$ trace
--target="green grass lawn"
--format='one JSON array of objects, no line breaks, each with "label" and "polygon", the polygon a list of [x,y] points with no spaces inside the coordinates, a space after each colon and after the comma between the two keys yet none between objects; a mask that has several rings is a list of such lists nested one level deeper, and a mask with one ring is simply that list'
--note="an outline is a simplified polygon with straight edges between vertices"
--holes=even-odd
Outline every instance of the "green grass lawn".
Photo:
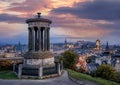
[{"label": "green grass lawn", "polygon": [[120,83],[117,83],[103,79],[99,78],[93,77],[90,76],[85,74],[79,73],[75,71],[68,69],[69,75],[73,78],[80,80],[87,80],[95,82],[101,85],[120,85]]},{"label": "green grass lawn", "polygon": [[0,79],[17,79],[17,76],[15,75],[16,74],[11,71],[1,71],[0,74]]}]

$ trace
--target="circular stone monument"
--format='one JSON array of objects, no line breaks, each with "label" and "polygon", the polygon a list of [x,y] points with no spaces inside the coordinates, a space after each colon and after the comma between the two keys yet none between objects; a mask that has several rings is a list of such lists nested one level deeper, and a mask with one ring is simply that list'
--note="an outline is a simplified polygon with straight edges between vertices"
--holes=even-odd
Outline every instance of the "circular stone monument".
[{"label": "circular stone monument", "polygon": [[28,51],[24,56],[24,64],[31,65],[49,65],[54,64],[54,57],[52,53],[50,51],[50,32],[49,34],[50,29],[50,25],[52,22],[52,21],[47,19],[41,18],[41,14],[40,16],[41,13],[36,13],[38,14],[37,18],[31,18],[26,20],[26,22],[28,25]]}]

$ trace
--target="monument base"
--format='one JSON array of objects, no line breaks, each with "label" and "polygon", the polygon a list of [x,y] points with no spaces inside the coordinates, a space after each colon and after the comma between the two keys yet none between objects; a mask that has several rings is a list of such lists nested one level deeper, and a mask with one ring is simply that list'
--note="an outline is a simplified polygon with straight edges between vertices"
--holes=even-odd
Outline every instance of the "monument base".
[{"label": "monument base", "polygon": [[61,70],[60,68],[60,64],[58,64],[54,63],[54,58],[53,54],[49,51],[40,52],[42,51],[35,52],[29,51],[31,52],[27,52],[24,56],[24,60],[23,64],[22,64],[18,66],[18,71],[16,68],[16,73],[18,74],[18,78],[39,78],[41,79],[49,77],[49,78],[57,75],[60,75]]},{"label": "monument base", "polygon": [[45,52],[40,51],[36,52],[29,51],[31,52],[27,52],[24,56],[24,64],[31,65],[41,65],[39,66],[44,65],[49,65],[54,64],[54,58],[53,54],[49,51],[43,51]]}]

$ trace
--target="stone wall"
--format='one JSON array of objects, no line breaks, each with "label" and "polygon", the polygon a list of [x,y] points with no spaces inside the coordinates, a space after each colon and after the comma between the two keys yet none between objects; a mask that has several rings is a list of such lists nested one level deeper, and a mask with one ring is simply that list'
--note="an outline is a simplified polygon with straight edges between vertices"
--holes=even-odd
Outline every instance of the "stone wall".
[{"label": "stone wall", "polygon": [[42,59],[27,59],[26,62],[27,60],[26,64],[31,65],[42,65],[53,64],[54,62],[54,57],[50,58]]},{"label": "stone wall", "polygon": [[57,76],[61,75],[62,69],[64,69],[60,67],[63,67],[61,65],[63,64],[57,63],[56,66],[48,66],[50,67],[44,66],[36,66],[38,65],[34,66],[30,66],[32,65],[26,66],[22,65],[24,64],[19,64],[18,68],[18,72],[16,72],[16,73],[19,79],[20,78],[40,78],[41,79],[46,78],[50,78],[57,75]]}]

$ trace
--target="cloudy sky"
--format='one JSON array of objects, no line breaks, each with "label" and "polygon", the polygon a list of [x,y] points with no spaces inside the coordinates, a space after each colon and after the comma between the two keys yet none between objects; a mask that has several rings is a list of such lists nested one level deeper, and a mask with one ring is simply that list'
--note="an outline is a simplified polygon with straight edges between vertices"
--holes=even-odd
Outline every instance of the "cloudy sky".
[{"label": "cloudy sky", "polygon": [[26,19],[35,17],[37,12],[41,12],[42,13],[42,17],[47,18],[52,20],[50,35],[51,33],[51,42],[64,42],[65,38],[69,39],[67,40],[69,41],[80,40],[95,41],[96,39],[100,39],[104,44],[107,40],[111,44],[120,44],[120,0],[0,0],[0,42],[13,43],[18,43],[16,42],[20,41],[23,43],[27,43],[27,37],[28,33],[27,29],[27,25],[25,22]]}]

